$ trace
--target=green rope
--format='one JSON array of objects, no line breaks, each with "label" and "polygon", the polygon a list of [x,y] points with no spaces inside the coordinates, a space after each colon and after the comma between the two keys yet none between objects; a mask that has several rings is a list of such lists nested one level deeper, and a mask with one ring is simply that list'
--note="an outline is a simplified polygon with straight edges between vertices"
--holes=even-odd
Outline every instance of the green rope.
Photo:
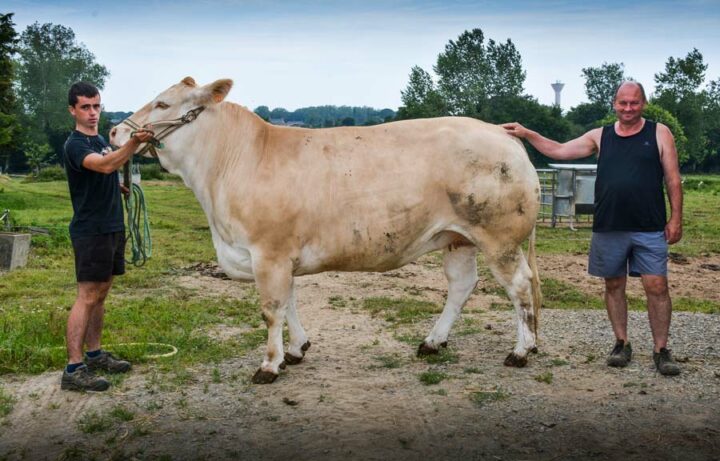
[{"label": "green rope", "polygon": [[148,217],[143,190],[138,184],[131,182],[130,187],[130,194],[125,198],[125,202],[127,214],[127,223],[128,241],[130,245],[132,256],[129,262],[138,267],[143,266],[152,253],[152,242]]}]

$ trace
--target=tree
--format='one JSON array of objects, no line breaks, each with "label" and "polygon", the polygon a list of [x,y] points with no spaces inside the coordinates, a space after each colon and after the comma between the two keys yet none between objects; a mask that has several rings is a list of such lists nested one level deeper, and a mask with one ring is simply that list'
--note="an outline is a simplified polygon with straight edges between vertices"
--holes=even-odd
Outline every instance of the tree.
[{"label": "tree", "polygon": [[63,144],[68,132],[72,127],[72,122],[67,110],[67,91],[72,84],[81,80],[91,82],[101,90],[109,73],[105,67],[95,61],[95,56],[82,44],[77,44],[74,32],[68,27],[48,23],[41,25],[37,22],[27,27],[20,37],[18,71],[18,95],[23,108],[30,118],[32,124],[33,142],[39,145],[49,142],[50,146],[57,154],[61,153]]},{"label": "tree", "polygon": [[720,171],[720,78],[709,83],[705,92],[705,105],[703,109],[703,118],[705,122],[706,152],[707,154],[703,167],[704,171]]},{"label": "tree", "polygon": [[13,90],[13,68],[12,57],[15,53],[18,40],[12,19],[13,13],[0,14],[0,172],[3,165],[7,169],[12,149],[20,129],[16,113],[16,99]]},{"label": "tree", "polygon": [[683,59],[670,57],[665,65],[665,72],[657,73],[654,77],[656,84],[655,90],[657,99],[672,99],[677,103],[688,96],[696,94],[705,79],[705,73],[708,66],[704,63],[702,54],[695,48]]},{"label": "tree", "polygon": [[266,106],[262,105],[264,106],[258,106],[254,111],[255,115],[256,114],[263,119],[263,120],[268,121],[270,117],[270,109]]},{"label": "tree", "polygon": [[692,170],[696,171],[706,162],[710,153],[707,149],[706,120],[703,111],[708,95],[700,88],[705,78],[705,73],[708,67],[703,61],[703,56],[697,49],[693,49],[685,58],[678,58],[670,57],[666,63],[664,72],[655,74],[656,87],[653,102],[672,113],[682,125],[688,140],[687,152],[688,156],[687,164]]},{"label": "tree", "polygon": [[401,91],[401,99],[403,104],[398,111],[398,119],[426,118],[435,117],[447,115],[447,108],[444,100],[438,91],[434,83],[430,74],[418,66],[414,66],[411,71],[408,85],[404,91]]},{"label": "tree", "polygon": [[595,102],[597,103],[582,103],[570,109],[566,115],[565,118],[581,128],[581,132],[583,133],[597,126],[598,121],[607,116],[609,112],[607,104]]},{"label": "tree", "polygon": [[52,152],[48,144],[44,144],[40,145],[30,141],[25,146],[26,157],[29,165],[34,172],[35,176],[39,176],[41,166],[44,164],[48,157]]},{"label": "tree", "polygon": [[449,114],[473,116],[485,100],[496,96],[519,96],[522,92],[526,74],[522,68],[521,57],[510,39],[503,43],[498,43],[491,39],[485,44],[485,38],[481,29],[462,32],[456,41],[451,40],[446,46],[444,52],[439,55],[434,70],[438,77],[438,89],[446,103]]},{"label": "tree", "polygon": [[624,75],[624,63],[609,63],[605,62],[599,67],[590,67],[582,69],[582,75],[585,79],[585,88],[586,94],[590,102],[596,104],[605,106],[608,111],[611,110],[615,92],[619,85],[625,80],[632,80]]}]

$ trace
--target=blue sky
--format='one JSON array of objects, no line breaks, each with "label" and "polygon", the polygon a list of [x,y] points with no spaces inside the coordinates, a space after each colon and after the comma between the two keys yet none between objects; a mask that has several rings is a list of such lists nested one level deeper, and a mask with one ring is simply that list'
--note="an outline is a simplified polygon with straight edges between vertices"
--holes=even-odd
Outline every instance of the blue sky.
[{"label": "blue sky", "polygon": [[61,24],[73,28],[77,37],[111,73],[102,95],[107,110],[136,110],[164,89],[188,75],[205,84],[219,78],[232,78],[236,83],[228,99],[252,108],[262,105],[292,109],[305,106],[331,104],[397,108],[412,65],[419,65],[429,72],[446,43],[468,29],[481,28],[487,37],[499,41],[512,40],[522,56],[527,75],[525,91],[547,105],[555,100],[550,84],[558,80],[563,81],[562,106],[565,110],[585,100],[581,68],[609,62],[624,62],[626,74],[643,83],[650,92],[654,87],[653,75],[662,70],[669,56],[683,57],[695,47],[701,51],[708,65],[707,80],[720,78],[720,0],[579,2],[558,0],[540,1],[377,1],[318,1],[196,0],[192,2],[159,0],[128,1],[4,0],[0,12],[13,12],[18,33],[34,22]]}]

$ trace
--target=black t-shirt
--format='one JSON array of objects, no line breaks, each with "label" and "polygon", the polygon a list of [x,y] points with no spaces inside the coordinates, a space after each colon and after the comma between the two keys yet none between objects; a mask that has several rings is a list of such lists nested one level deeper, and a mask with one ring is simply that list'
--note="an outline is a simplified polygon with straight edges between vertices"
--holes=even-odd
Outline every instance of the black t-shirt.
[{"label": "black t-shirt", "polygon": [[662,231],[666,223],[666,212],[663,187],[664,172],[661,164],[656,135],[656,123],[646,119],[643,129],[632,136],[622,137],[615,132],[614,125],[605,126],[602,131],[601,148],[598,158],[597,176],[595,186],[595,213],[593,227],[594,232],[627,231],[643,232]]},{"label": "black t-shirt", "polygon": [[118,172],[105,174],[86,169],[82,164],[85,157],[91,153],[97,153],[103,155],[110,150],[110,146],[101,135],[89,136],[75,130],[70,135],[66,141],[64,147],[63,163],[66,171],[74,213],[70,226],[70,234],[73,239],[115,232],[124,231],[124,222]]}]

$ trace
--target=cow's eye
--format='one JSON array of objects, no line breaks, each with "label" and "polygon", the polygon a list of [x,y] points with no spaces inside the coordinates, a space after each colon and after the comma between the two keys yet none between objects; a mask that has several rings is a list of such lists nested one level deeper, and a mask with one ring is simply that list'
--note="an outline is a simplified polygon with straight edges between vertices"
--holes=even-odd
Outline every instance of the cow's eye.
[{"label": "cow's eye", "polygon": [[155,104],[155,108],[165,110],[163,109],[167,109],[169,106],[169,105],[161,101],[160,101]]}]

